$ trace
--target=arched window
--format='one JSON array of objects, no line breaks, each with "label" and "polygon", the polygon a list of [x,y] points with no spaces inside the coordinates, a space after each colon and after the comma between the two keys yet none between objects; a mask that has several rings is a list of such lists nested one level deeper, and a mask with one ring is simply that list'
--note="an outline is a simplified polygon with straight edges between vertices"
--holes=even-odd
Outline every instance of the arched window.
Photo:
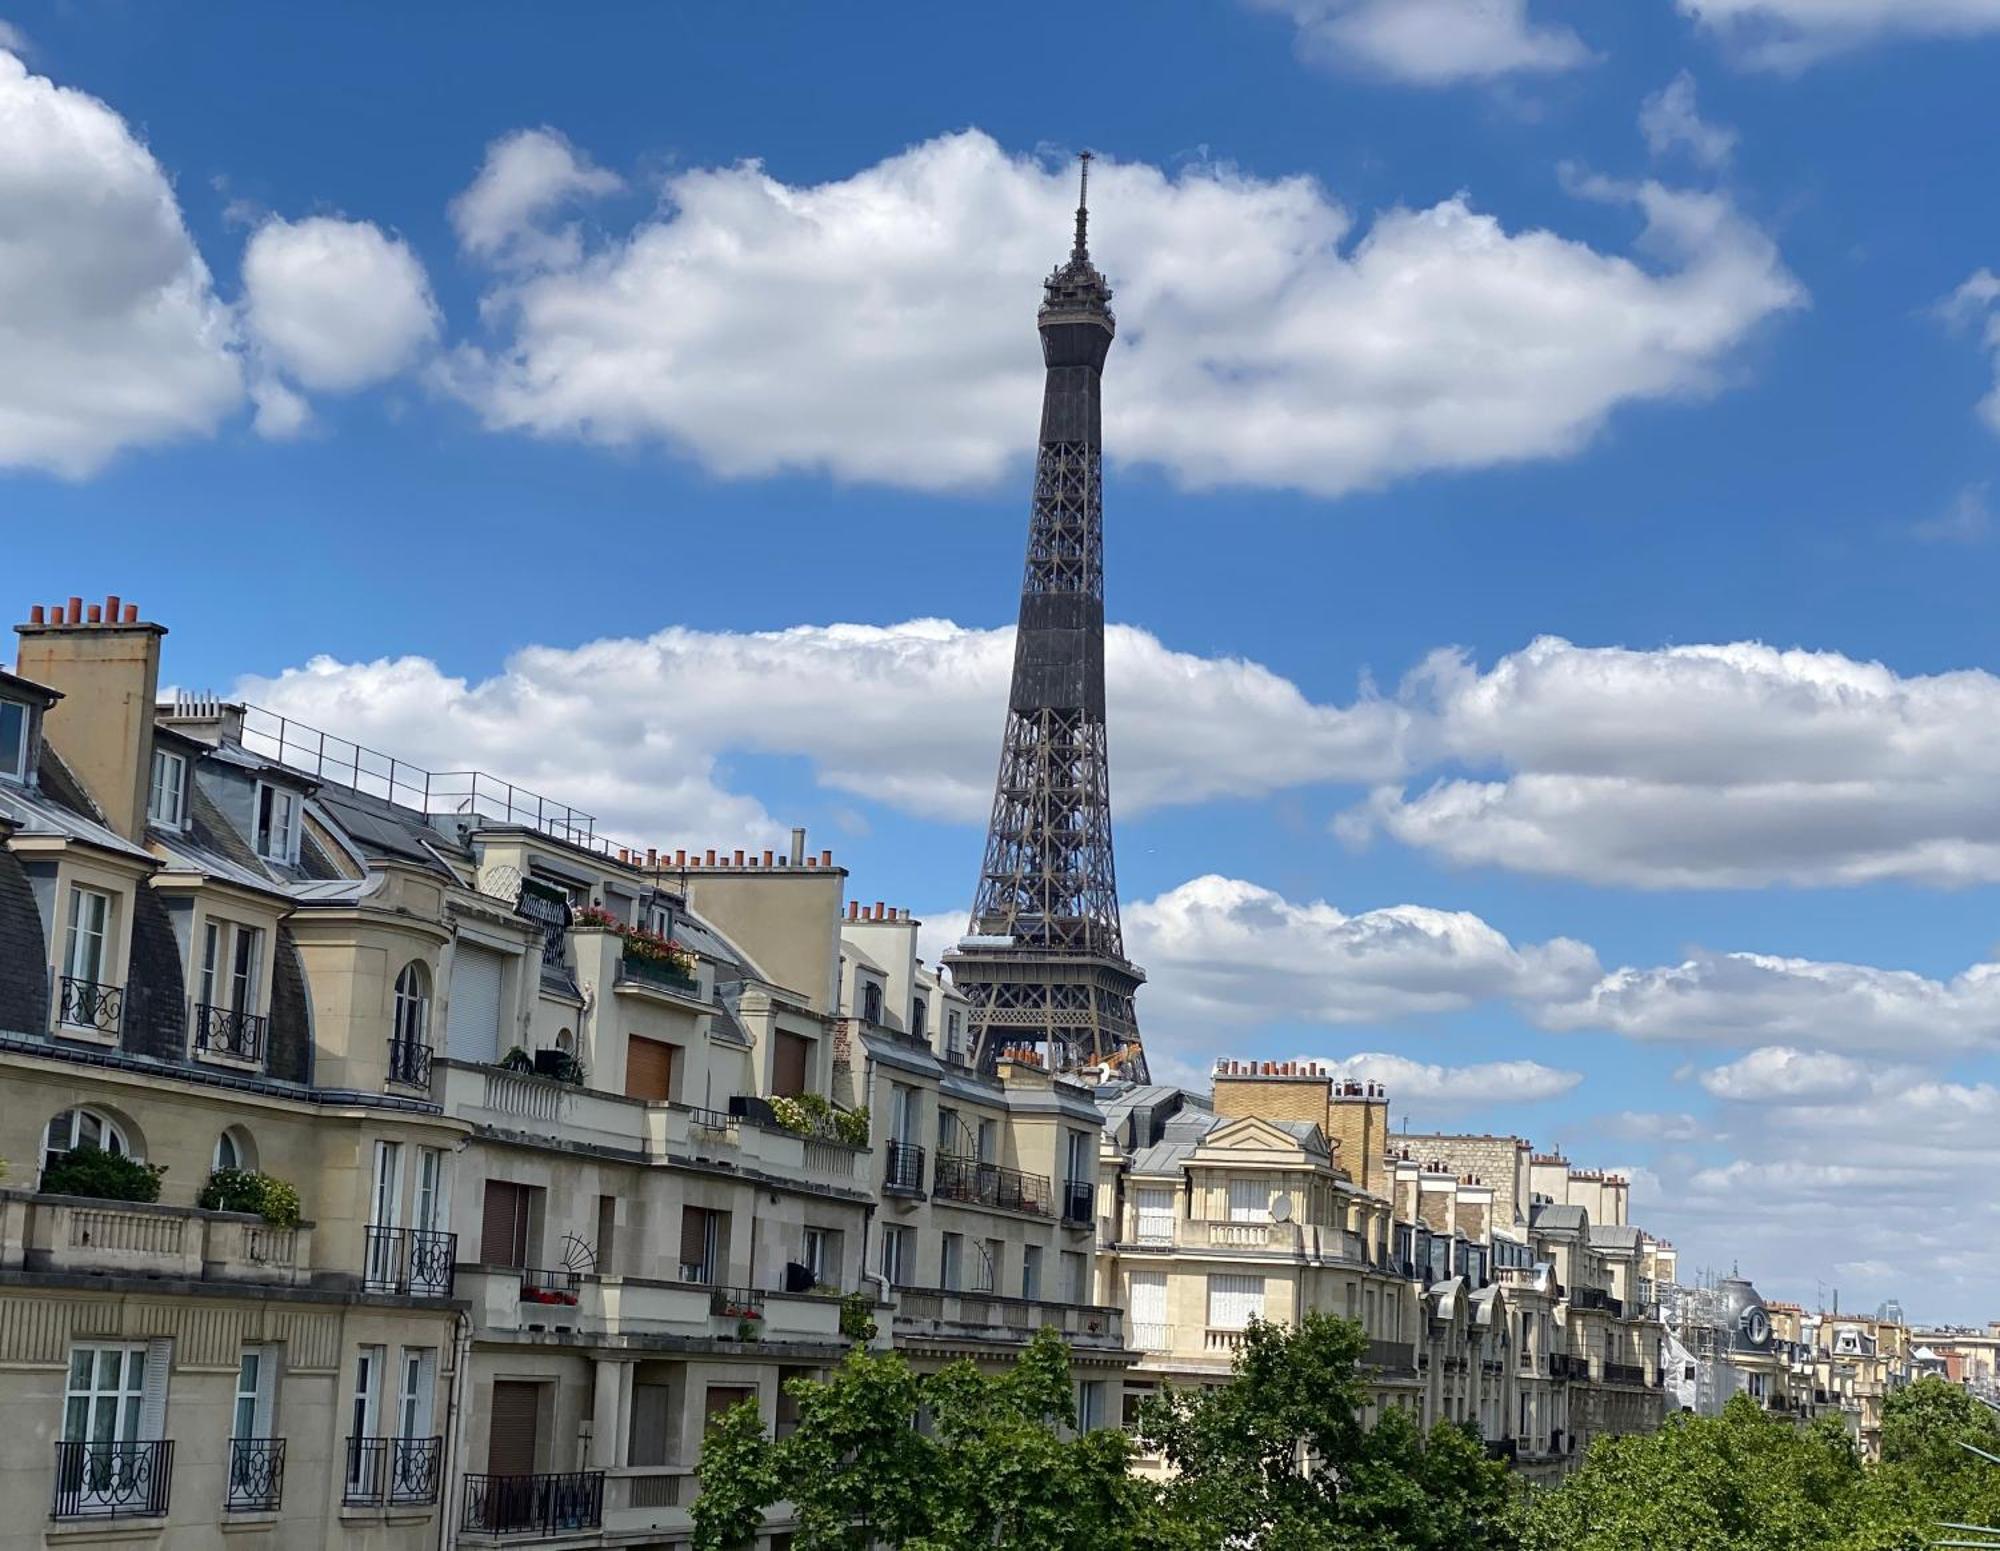
[{"label": "arched window", "polygon": [[569,1028],[565,1027],[558,1030],[555,1040],[555,1047],[558,1051],[568,1054],[574,1054],[575,1044],[573,1032]]},{"label": "arched window", "polygon": [[256,1168],[256,1157],[254,1144],[247,1131],[239,1126],[231,1126],[218,1134],[211,1166],[216,1169],[249,1170]]},{"label": "arched window", "polygon": [[52,1118],[45,1131],[43,1153],[43,1168],[50,1167],[74,1147],[91,1146],[110,1153],[127,1155],[130,1150],[125,1136],[114,1121],[94,1110],[78,1108],[64,1111]]},{"label": "arched window", "polygon": [[410,961],[401,971],[395,985],[393,1038],[405,1046],[427,1045],[431,992],[429,972],[421,961]]}]

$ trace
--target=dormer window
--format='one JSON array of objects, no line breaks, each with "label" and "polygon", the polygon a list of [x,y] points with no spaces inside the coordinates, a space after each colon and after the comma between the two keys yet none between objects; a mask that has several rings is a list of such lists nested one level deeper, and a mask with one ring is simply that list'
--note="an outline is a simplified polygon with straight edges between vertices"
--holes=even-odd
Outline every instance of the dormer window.
[{"label": "dormer window", "polygon": [[299,847],[301,802],[298,794],[270,784],[259,784],[256,813],[255,847],[258,854],[267,860],[289,865],[296,863]]},{"label": "dormer window", "polygon": [[156,749],[153,753],[147,819],[168,828],[179,829],[184,823],[188,763],[184,755]]},{"label": "dormer window", "polygon": [[881,1024],[883,1011],[883,993],[880,985],[872,981],[864,981],[862,991],[862,1016],[864,1021],[871,1024]]},{"label": "dormer window", "polygon": [[16,700],[0,699],[0,778],[25,780],[28,767],[28,739],[30,720],[29,705]]}]

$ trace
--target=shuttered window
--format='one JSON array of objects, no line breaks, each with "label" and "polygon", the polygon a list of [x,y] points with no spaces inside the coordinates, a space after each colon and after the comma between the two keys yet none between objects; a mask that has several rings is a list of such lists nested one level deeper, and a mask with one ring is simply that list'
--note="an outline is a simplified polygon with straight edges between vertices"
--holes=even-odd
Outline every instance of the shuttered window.
[{"label": "shuttered window", "polygon": [[1166,1322],[1167,1298],[1167,1274],[1163,1271],[1133,1271],[1128,1276],[1128,1303],[1131,1322],[1134,1328],[1163,1326]]},{"label": "shuttered window", "polygon": [[488,1470],[490,1474],[508,1476],[533,1474],[536,1467],[537,1438],[540,1386],[534,1383],[496,1380],[492,1388],[489,1429]]},{"label": "shuttered window", "polygon": [[1171,1186],[1139,1186],[1136,1191],[1137,1237],[1140,1243],[1165,1244],[1172,1242],[1175,1212],[1175,1192]]},{"label": "shuttered window", "polygon": [[1260,1180],[1231,1180],[1228,1185],[1228,1213],[1230,1222],[1270,1222],[1271,1189],[1267,1182]]},{"label": "shuttered window", "polygon": [[717,1240],[716,1213],[700,1207],[684,1206],[681,1229],[681,1276],[683,1280],[700,1283],[712,1283],[716,1278],[716,1268],[713,1263]]},{"label": "shuttered window", "polygon": [[1208,1326],[1215,1329],[1242,1330],[1253,1320],[1263,1318],[1265,1281],[1263,1277],[1233,1274],[1212,1274],[1207,1278]]},{"label": "shuttered window", "polygon": [[775,1036],[772,1091],[775,1096],[796,1097],[806,1092],[811,1043],[802,1036],[780,1031]]},{"label": "shuttered window", "polygon": [[446,1054],[450,1059],[484,1063],[496,1062],[503,1050],[500,1034],[504,957],[499,953],[462,942],[454,950],[446,1031]]},{"label": "shuttered window", "polygon": [[625,1092],[627,1097],[665,1103],[671,1098],[677,1046],[633,1035],[628,1037]]},{"label": "shuttered window", "polygon": [[484,1264],[507,1267],[524,1267],[527,1263],[530,1195],[528,1187],[508,1182],[488,1180],[485,1185],[482,1225],[481,1259]]}]

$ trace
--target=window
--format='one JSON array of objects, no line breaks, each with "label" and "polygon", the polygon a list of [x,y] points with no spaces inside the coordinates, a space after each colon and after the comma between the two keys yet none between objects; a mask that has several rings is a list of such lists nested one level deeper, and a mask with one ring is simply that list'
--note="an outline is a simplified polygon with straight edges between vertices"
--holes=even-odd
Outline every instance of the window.
[{"label": "window", "polygon": [[680,1276],[683,1281],[704,1284],[713,1283],[717,1278],[721,1213],[694,1206],[684,1206],[681,1229]]},{"label": "window", "polygon": [[1264,1277],[1236,1274],[1210,1274],[1207,1280],[1207,1320],[1210,1328],[1222,1330],[1243,1330],[1254,1319],[1262,1319],[1264,1310]]},{"label": "window", "polygon": [[43,1168],[50,1167],[75,1146],[90,1146],[113,1154],[128,1155],[130,1151],[125,1137],[116,1124],[95,1111],[84,1109],[71,1109],[53,1117],[44,1131]]},{"label": "window", "polygon": [[430,1004],[430,978],[426,966],[420,961],[410,961],[401,971],[395,984],[393,1038],[398,1043],[411,1048],[427,1045]]},{"label": "window", "polygon": [[248,1132],[237,1126],[231,1126],[218,1135],[212,1155],[212,1168],[217,1169],[252,1169],[256,1167],[254,1146]]},{"label": "window", "polygon": [[104,983],[109,962],[109,940],[113,906],[112,897],[106,893],[79,885],[72,885],[64,973],[70,979],[95,985]]},{"label": "window", "polygon": [[1163,1270],[1135,1270],[1128,1274],[1127,1302],[1133,1342],[1143,1350],[1162,1350],[1171,1345],[1167,1325],[1167,1273]]},{"label": "window", "polygon": [[1041,1296],[1041,1268],[1043,1251],[1039,1245],[1024,1246],[1022,1266],[1021,1297],[1026,1300],[1038,1300]]},{"label": "window", "polygon": [[916,1038],[928,1040],[927,1022],[927,1001],[921,997],[915,997],[913,1001],[911,1027],[911,1032]]},{"label": "window", "polygon": [[144,1345],[79,1345],[72,1349],[65,1393],[63,1441],[102,1444],[137,1443],[148,1436],[147,1401],[157,1393],[163,1402],[163,1373],[149,1386],[148,1348]]},{"label": "window", "polygon": [[147,817],[153,822],[172,828],[180,828],[184,822],[187,761],[183,755],[156,749],[152,757]]},{"label": "window", "polygon": [[218,919],[205,922],[199,982],[200,1002],[211,1008],[240,1013],[256,1013],[259,997],[262,929]]},{"label": "window", "polygon": [[[380,1345],[364,1345],[358,1348],[355,1382],[351,1400],[349,1435],[354,1441],[377,1437],[383,1366],[387,1349]],[[381,1457],[375,1450],[351,1446],[348,1455],[348,1490],[350,1497],[370,1493],[378,1486],[382,1468]]]},{"label": "window", "polygon": [[1104,1380],[1083,1380],[1077,1384],[1076,1425],[1078,1433],[1096,1430],[1104,1426]]},{"label": "window", "polygon": [[29,708],[23,702],[0,699],[0,777],[25,781],[28,767],[28,746]]},{"label": "window", "polygon": [[891,1285],[897,1287],[909,1286],[914,1273],[914,1257],[911,1251],[911,1230],[903,1227],[885,1226],[882,1239],[880,1271]]},{"label": "window", "polygon": [[947,1291],[957,1291],[961,1288],[964,1239],[961,1234],[948,1232],[941,1235],[940,1286]]},{"label": "window", "polygon": [[946,1016],[946,1056],[954,1060],[963,1060],[966,1053],[963,1046],[962,1016],[957,1010],[949,1010]]},{"label": "window", "polygon": [[1001,1270],[1004,1264],[1005,1246],[1003,1240],[989,1239],[985,1241],[980,1263],[975,1269],[975,1291],[994,1292],[999,1289],[1001,1281]]},{"label": "window", "polygon": [[413,1225],[418,1231],[433,1232],[444,1231],[448,1215],[449,1199],[444,1187],[445,1170],[443,1149],[420,1146],[417,1150],[417,1168],[413,1208]]},{"label": "window", "polygon": [[882,1021],[883,1007],[883,994],[881,986],[876,982],[864,980],[862,984],[862,1019],[869,1023],[878,1024]]},{"label": "window", "polygon": [[963,1128],[957,1110],[941,1104],[938,1110],[937,1145],[940,1154],[958,1154],[961,1150],[958,1136]]},{"label": "window", "polygon": [[245,1349],[241,1356],[232,1421],[231,1438],[236,1439],[262,1439],[274,1436],[271,1412],[276,1363],[274,1349],[264,1346],[252,1346]]},{"label": "window", "polygon": [[395,1437],[408,1439],[429,1437],[431,1432],[432,1392],[435,1367],[435,1348],[404,1347],[401,1353]]},{"label": "window", "polygon": [[977,1160],[982,1163],[997,1163],[998,1133],[998,1123],[990,1118],[983,1118],[978,1122],[977,1143]]},{"label": "window", "polygon": [[272,785],[260,783],[257,790],[255,849],[265,859],[285,864],[295,863],[298,854],[301,801],[297,793]]},{"label": "window", "polygon": [[1062,1255],[1063,1281],[1063,1296],[1066,1302],[1080,1305],[1087,1304],[1091,1301],[1086,1256],[1080,1252],[1064,1251]]},{"label": "window", "polygon": [[1259,1180],[1231,1180],[1228,1184],[1228,1221],[1236,1223],[1261,1223],[1270,1221],[1270,1202],[1271,1194],[1268,1184]]}]

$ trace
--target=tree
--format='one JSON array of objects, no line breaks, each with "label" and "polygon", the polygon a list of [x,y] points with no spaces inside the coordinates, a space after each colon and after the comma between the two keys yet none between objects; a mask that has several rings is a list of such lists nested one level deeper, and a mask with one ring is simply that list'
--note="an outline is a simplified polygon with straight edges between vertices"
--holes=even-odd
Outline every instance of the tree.
[{"label": "tree", "polygon": [[2000,1454],[2000,1417],[1957,1385],[1932,1375],[1888,1396],[1884,1402],[1881,1463],[1869,1474],[1862,1526],[1851,1551],[1899,1551],[1928,1545],[1941,1536],[1940,1523],[2000,1524],[2000,1469],[1960,1446],[1968,1443],[1990,1454]]},{"label": "tree", "polygon": [[1862,1522],[1865,1479],[1856,1452],[1839,1423],[1823,1422],[1802,1430],[1738,1394],[1718,1417],[1674,1416],[1655,1434],[1605,1438],[1593,1443],[1582,1467],[1558,1489],[1537,1495],[1521,1518],[1523,1551],[1823,1551],[1847,1545]]},{"label": "tree", "polygon": [[1147,1540],[1165,1551],[1210,1551],[1225,1545],[1251,1551],[1497,1551],[1507,1543],[1508,1472],[1468,1429],[1443,1423],[1425,1435],[1403,1411],[1390,1410],[1372,1430],[1363,1426],[1358,1365],[1366,1340],[1358,1324],[1311,1312],[1295,1327],[1254,1321],[1247,1331],[1228,1383],[1208,1389],[1169,1391],[1143,1407],[1139,1426],[1174,1471],[1144,1529]]},{"label": "tree", "polygon": [[749,1542],[770,1503],[789,1500],[796,1514],[795,1551],[864,1551],[880,1543],[910,1551],[1099,1551],[1129,1549],[1149,1490],[1130,1476],[1127,1440],[1119,1430],[1076,1434],[1067,1349],[1055,1331],[1043,1330],[1003,1375],[984,1375],[969,1361],[919,1376],[901,1355],[855,1348],[827,1380],[792,1380],[789,1390],[798,1407],[798,1427],[783,1441],[766,1437],[753,1401],[719,1419],[703,1445],[701,1493],[693,1506],[696,1551],[730,1551]]}]

